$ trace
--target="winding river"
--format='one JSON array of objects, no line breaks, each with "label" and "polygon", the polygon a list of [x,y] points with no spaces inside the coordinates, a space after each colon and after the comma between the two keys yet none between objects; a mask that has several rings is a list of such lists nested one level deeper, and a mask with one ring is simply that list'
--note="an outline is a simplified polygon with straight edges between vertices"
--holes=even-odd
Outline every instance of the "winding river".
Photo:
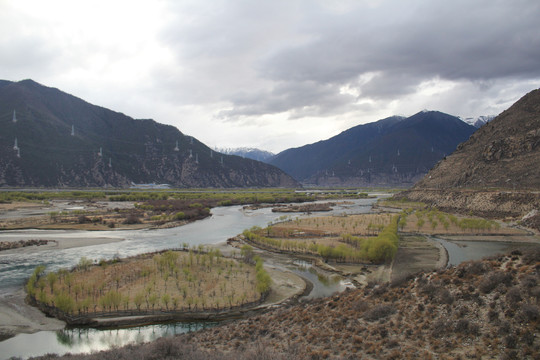
[{"label": "winding river", "polygon": [[[91,259],[111,259],[117,256],[126,257],[153,251],[180,247],[186,243],[192,246],[223,243],[230,238],[253,226],[266,226],[280,218],[283,214],[273,212],[268,208],[253,210],[245,210],[240,206],[212,208],[212,217],[183,226],[169,229],[128,231],[122,230],[93,232],[89,231],[43,231],[39,230],[7,231],[0,232],[0,239],[48,239],[52,240],[61,238],[82,239],[113,239],[117,241],[103,244],[65,249],[42,249],[31,252],[12,251],[0,253],[0,293],[5,294],[20,289],[37,265],[47,265],[47,271],[73,267],[84,256]],[[174,323],[110,330],[82,329],[77,328],[58,331],[42,331],[32,334],[21,334],[0,343],[0,360],[16,356],[25,358],[50,353],[63,354],[69,352],[74,354],[108,349],[132,343],[140,343],[154,340],[158,338],[200,329],[216,323]],[[339,276],[326,276],[312,268],[309,263],[298,261],[290,261],[281,265],[313,283],[313,289],[306,298],[322,297],[344,290],[347,285]],[[467,260],[478,259],[484,256],[504,251],[516,245],[497,242],[452,242],[436,238],[447,249],[449,256],[449,265],[455,265]],[[332,212],[323,214],[354,214],[370,212],[372,205],[377,199],[355,199],[339,203]],[[321,216],[316,213],[312,215],[302,214],[293,214],[288,217]],[[386,196],[380,193],[377,197]]]},{"label": "winding river", "polygon": [[[176,228],[151,230],[75,231],[36,230],[4,231],[0,233],[0,239],[12,239],[16,240],[74,238],[84,239],[99,238],[117,240],[106,244],[65,249],[46,249],[29,252],[12,251],[0,254],[0,292],[7,293],[20,289],[37,265],[46,265],[48,271],[76,266],[82,256],[92,259],[111,259],[116,256],[126,257],[148,252],[180,247],[186,243],[192,246],[222,243],[246,229],[256,226],[264,227],[285,215],[278,213],[273,213],[269,207],[256,210],[245,210],[240,206],[213,208],[211,217]],[[78,353],[103,350],[128,344],[151,341],[162,336],[169,336],[214,325],[211,323],[175,323],[113,330],[78,329],[67,329],[60,331],[42,331],[32,334],[21,334],[0,343],[0,359],[7,359],[13,356],[29,357],[50,353],[63,354],[67,352]],[[346,286],[339,277],[331,276],[327,277],[315,271],[307,263],[286,264],[288,269],[313,282],[313,289],[307,298],[327,296],[338,291],[342,291]],[[324,214],[354,214],[370,212],[372,205],[377,198],[340,201],[333,211]],[[321,216],[320,212],[312,215],[302,214],[287,215],[292,218],[308,216]]]}]

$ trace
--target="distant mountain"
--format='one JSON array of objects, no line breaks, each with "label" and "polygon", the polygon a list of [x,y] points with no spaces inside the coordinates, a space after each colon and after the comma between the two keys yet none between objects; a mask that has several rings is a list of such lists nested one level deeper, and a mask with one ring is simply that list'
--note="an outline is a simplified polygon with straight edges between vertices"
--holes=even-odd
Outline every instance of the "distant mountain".
[{"label": "distant mountain", "polygon": [[481,128],[466,142],[458,147],[457,151],[438,164],[415,188],[488,188],[527,189],[540,190],[540,89],[531,92],[523,97],[508,109]]},{"label": "distant mountain", "polygon": [[305,184],[324,186],[410,186],[425,175],[437,161],[453,151],[459,143],[465,141],[476,129],[453,116],[435,111],[423,111],[407,118],[395,116],[367,124],[357,126],[329,139],[301,147],[283,151],[270,160],[271,164],[275,165]]},{"label": "distant mountain", "polygon": [[238,148],[215,148],[215,150],[221,153],[229,155],[235,155],[259,161],[266,162],[275,155],[271,152],[255,148],[245,147]]},{"label": "distant mountain", "polygon": [[479,128],[495,118],[497,116],[495,115],[489,115],[485,116],[473,117],[463,118],[459,118],[463,121],[470,125],[475,126],[473,127]]},{"label": "distant mountain", "polygon": [[0,186],[65,187],[99,187],[106,186],[123,187],[143,183],[166,183],[179,187],[290,187],[298,185],[293,179],[278,168],[253,160],[217,153],[196,139],[185,135],[173,126],[160,124],[152,120],[135,120],[123,114],[90,104],[80,99],[56,89],[43,86],[31,80],[16,82],[1,80],[0,88]]}]

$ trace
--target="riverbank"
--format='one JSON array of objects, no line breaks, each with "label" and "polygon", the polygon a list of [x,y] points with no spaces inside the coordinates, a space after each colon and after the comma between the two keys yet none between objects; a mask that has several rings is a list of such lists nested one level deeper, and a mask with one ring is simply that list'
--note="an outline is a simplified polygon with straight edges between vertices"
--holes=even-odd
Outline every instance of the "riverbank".
[{"label": "riverbank", "polygon": [[26,292],[21,288],[6,294],[0,294],[0,341],[7,339],[20,333],[34,333],[38,331],[54,331],[63,329],[66,323],[54,318],[48,317],[38,309],[25,303]]}]

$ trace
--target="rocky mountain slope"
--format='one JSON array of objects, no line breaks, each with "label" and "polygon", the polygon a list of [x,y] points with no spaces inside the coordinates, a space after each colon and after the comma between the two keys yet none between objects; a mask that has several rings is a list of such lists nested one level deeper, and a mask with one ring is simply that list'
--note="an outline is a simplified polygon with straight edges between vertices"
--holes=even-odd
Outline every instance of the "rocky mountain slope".
[{"label": "rocky mountain slope", "polygon": [[[91,355],[64,356],[63,359],[131,359],[136,358],[169,359],[384,359],[536,359],[540,354],[540,339],[537,335],[540,321],[540,280],[538,276],[540,252],[532,250],[523,254],[518,251],[479,262],[470,262],[438,272],[422,273],[408,279],[402,279],[391,284],[372,285],[363,289],[349,290],[331,297],[272,310],[266,313],[196,332],[171,338],[166,338],[141,346],[131,346]],[[46,355],[43,359],[55,358]]]},{"label": "rocky mountain slope", "polygon": [[498,218],[507,217],[522,218],[531,227],[540,229],[540,172],[540,90],[534,90],[523,97],[508,109],[474,133],[468,141],[459,146],[455,152],[441,161],[420,181],[410,190],[399,195],[415,201],[421,201],[442,209],[455,212],[471,212],[481,216]]},{"label": "rocky mountain slope", "polygon": [[423,180],[416,184],[415,188],[490,188],[521,189],[540,190],[540,89],[531,92],[523,97],[508,109],[481,128],[466,142],[459,146],[456,151],[435,166]]},{"label": "rocky mountain slope", "polygon": [[327,186],[410,186],[423,177],[436,162],[453,151],[459,143],[465,141],[476,129],[453,116],[435,111],[422,111],[408,118],[395,116],[372,123],[356,126],[332,138],[298,148],[284,150],[268,162],[279,167],[303,183]]},{"label": "rocky mountain slope", "polygon": [[43,86],[31,80],[17,82],[0,81],[0,186],[63,187],[101,187],[106,186],[125,187],[135,183],[166,183],[178,187],[293,187],[298,184],[280,169],[257,161],[217,153],[193,137],[187,136],[174,127],[157,123],[152,120],[135,120],[123,114],[90,104],[80,99],[56,89]]}]

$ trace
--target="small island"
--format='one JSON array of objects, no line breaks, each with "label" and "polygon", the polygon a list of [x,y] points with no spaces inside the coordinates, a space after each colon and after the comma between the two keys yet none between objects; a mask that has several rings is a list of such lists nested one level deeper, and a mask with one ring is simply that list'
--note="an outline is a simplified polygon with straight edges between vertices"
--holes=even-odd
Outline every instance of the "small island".
[{"label": "small island", "polygon": [[102,260],[97,263],[82,257],[77,266],[71,270],[63,269],[45,274],[45,269],[42,265],[37,267],[26,285],[28,301],[47,314],[65,321],[69,324],[104,326],[112,324],[107,318],[117,319],[111,322],[133,324],[142,322],[178,319],[184,320],[205,318],[212,319],[212,315],[223,319],[232,310],[252,307],[261,303],[270,290],[271,279],[264,269],[260,258],[244,253],[241,259],[226,258],[216,249],[206,251],[203,247],[195,249],[166,250],[162,252],[146,254],[124,259]]}]

